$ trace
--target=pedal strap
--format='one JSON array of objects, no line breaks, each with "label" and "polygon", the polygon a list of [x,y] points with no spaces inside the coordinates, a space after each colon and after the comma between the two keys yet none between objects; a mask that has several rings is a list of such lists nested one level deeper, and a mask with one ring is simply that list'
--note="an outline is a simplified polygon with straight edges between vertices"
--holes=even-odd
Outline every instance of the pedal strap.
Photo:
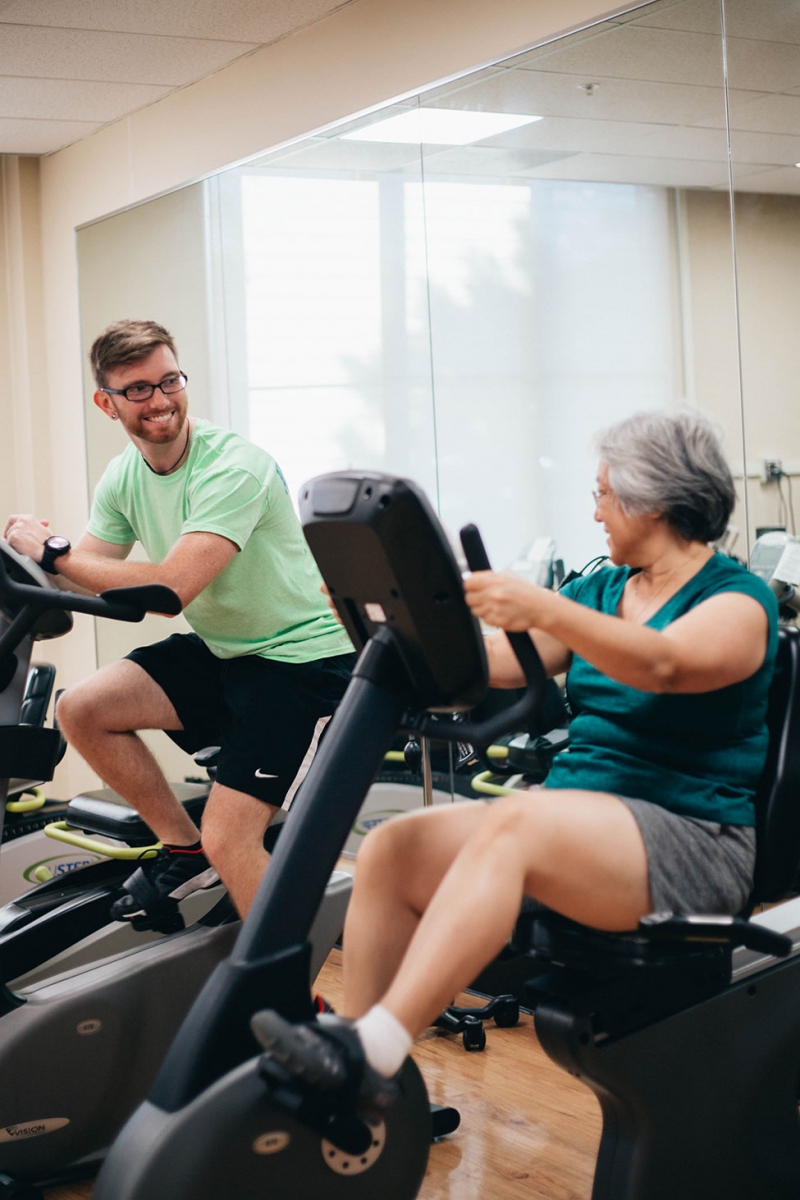
[{"label": "pedal strap", "polygon": [[150,880],[142,867],[138,867],[129,877],[123,885],[124,890],[135,900],[148,915],[157,915],[166,905],[173,905],[174,902],[163,896]]}]

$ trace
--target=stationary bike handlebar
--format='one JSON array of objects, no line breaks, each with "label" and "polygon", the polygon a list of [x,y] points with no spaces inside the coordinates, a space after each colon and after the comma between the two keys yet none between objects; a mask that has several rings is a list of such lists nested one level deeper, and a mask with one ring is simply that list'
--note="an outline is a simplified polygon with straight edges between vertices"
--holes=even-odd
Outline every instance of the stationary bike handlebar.
[{"label": "stationary bike handlebar", "polygon": [[[85,595],[42,585],[16,582],[9,575],[5,560],[10,547],[0,539],[0,605],[9,605],[16,613],[0,637],[0,659],[11,653],[33,627],[36,621],[43,612],[56,609],[82,613],[128,622],[141,622],[148,611],[175,616],[182,611],[181,601],[173,590],[163,585],[147,585],[138,587],[109,589],[97,596]],[[11,551],[9,555],[24,569],[24,562],[19,562],[20,557]]]},{"label": "stationary bike handlebar", "polygon": [[[524,632],[508,632],[506,635],[521,667],[526,681],[526,692],[515,704],[490,718],[480,722],[467,721],[447,722],[423,714],[406,723],[406,728],[419,734],[444,740],[467,742],[479,747],[485,747],[510,730],[525,727],[538,712],[543,701],[547,679],[540,657],[528,634]],[[473,523],[461,528],[460,538],[468,566],[473,571],[492,569],[479,531]]]},{"label": "stationary bike handlebar", "polygon": [[716,914],[711,915],[677,914],[670,912],[648,914],[639,921],[639,929],[651,940],[720,944],[734,948],[738,946],[777,957],[787,957],[793,950],[792,938],[769,928],[736,916]]}]

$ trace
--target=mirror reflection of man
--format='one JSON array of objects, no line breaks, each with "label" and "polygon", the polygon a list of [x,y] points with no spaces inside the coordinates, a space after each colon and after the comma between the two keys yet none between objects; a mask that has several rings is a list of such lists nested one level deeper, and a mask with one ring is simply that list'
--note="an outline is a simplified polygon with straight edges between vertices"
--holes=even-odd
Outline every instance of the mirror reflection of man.
[{"label": "mirror reflection of man", "polygon": [[[110,420],[120,422],[131,443],[110,463],[96,489],[88,527],[74,546],[32,515],[12,515],[3,535],[17,549],[72,586],[95,591],[157,582],[171,587],[180,597],[192,631],[137,650],[65,692],[58,705],[58,719],[67,738],[106,783],[138,811],[164,844],[162,853],[132,874],[112,914],[145,927],[177,899],[217,881],[218,871],[242,915],[248,910],[268,860],[262,837],[277,808],[295,791],[323,726],[343,694],[356,656],[320,593],[320,579],[277,464],[269,454],[234,433],[188,415],[187,376],[181,371],[172,335],[153,321],[125,321],[113,324],[94,341],[90,355],[96,386],[94,403]],[[175,798],[159,766],[137,731],[161,728],[188,753],[219,743],[219,764],[200,832]],[[136,540],[144,547],[150,562],[126,562]]]}]

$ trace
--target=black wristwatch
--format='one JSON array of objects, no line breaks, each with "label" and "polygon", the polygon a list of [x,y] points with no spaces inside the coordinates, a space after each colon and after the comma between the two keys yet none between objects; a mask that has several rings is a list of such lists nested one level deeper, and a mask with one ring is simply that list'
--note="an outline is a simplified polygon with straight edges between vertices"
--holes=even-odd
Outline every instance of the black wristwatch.
[{"label": "black wristwatch", "polygon": [[56,559],[65,554],[71,549],[71,544],[69,540],[64,537],[57,535],[52,535],[45,540],[42,557],[40,561],[40,565],[45,572],[52,574],[56,574],[55,565]]}]

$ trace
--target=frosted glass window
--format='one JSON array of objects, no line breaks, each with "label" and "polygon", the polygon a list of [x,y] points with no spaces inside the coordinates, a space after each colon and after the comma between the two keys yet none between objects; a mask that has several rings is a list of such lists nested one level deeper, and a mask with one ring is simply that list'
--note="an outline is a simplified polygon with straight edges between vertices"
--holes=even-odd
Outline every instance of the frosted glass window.
[{"label": "frosted glass window", "polygon": [[509,564],[534,538],[551,535],[569,566],[579,566],[605,549],[602,531],[591,522],[595,467],[592,436],[600,428],[639,409],[669,404],[679,396],[674,348],[675,268],[669,189],[642,185],[540,180],[522,181],[412,179],[390,172],[369,179],[261,172],[242,176],[241,194],[249,436],[279,460],[294,494],[311,475],[345,467],[371,467],[409,475],[425,487],[450,529],[475,519],[481,525],[495,564]]},{"label": "frosted glass window", "polygon": [[250,437],[279,459],[293,494],[312,474],[353,465],[382,466],[386,431],[375,371],[381,336],[381,315],[378,186],[374,181],[246,175],[242,178],[242,206]]},{"label": "frosted glass window", "polygon": [[597,463],[590,443],[596,430],[635,411],[670,403],[677,398],[673,359],[674,269],[668,190],[656,187],[538,180],[525,183],[456,182],[425,177],[423,214],[407,226],[408,324],[423,329],[430,319],[441,513],[452,529],[474,519],[480,523],[495,564],[508,564],[538,536],[553,536],[569,566],[579,566],[606,548],[601,530],[593,525],[591,497]]}]

